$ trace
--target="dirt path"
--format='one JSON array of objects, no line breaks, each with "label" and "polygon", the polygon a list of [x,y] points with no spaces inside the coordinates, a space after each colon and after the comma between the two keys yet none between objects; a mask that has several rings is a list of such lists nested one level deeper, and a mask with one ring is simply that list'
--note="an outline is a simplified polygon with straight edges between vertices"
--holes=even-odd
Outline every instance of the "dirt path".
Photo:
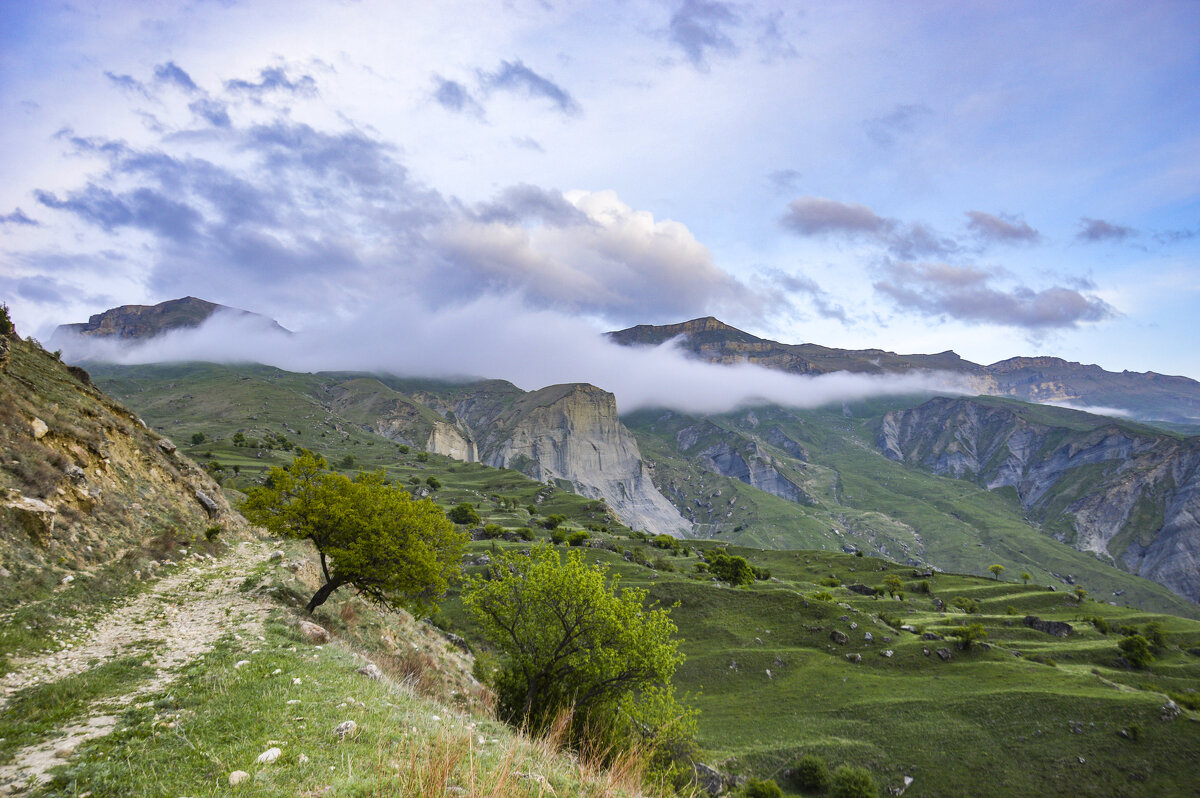
[{"label": "dirt path", "polygon": [[69,726],[56,730],[40,743],[17,752],[11,762],[0,767],[0,795],[15,794],[27,786],[43,781],[49,768],[62,763],[81,742],[109,733],[116,724],[115,711],[139,698],[161,691],[177,674],[179,667],[210,650],[218,639],[225,634],[258,635],[271,605],[265,600],[238,590],[255,565],[268,557],[266,545],[244,541],[216,560],[199,559],[158,582],[148,591],[106,616],[85,640],[52,654],[13,662],[15,669],[0,680],[0,713],[14,693],[31,686],[49,683],[80,673],[129,651],[147,648],[146,659],[154,668],[154,674],[120,697],[99,700]]}]

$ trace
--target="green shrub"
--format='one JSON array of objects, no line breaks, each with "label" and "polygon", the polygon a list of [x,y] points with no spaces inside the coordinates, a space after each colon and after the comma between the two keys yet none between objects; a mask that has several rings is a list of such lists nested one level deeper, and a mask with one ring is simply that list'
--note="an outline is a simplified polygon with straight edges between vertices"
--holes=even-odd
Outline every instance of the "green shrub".
[{"label": "green shrub", "polygon": [[1007,615],[1015,615],[1019,614],[1018,608],[1012,605],[1008,605],[1005,610]]},{"label": "green shrub", "polygon": [[654,569],[659,571],[672,572],[676,571],[673,563],[665,557],[660,555],[661,556],[656,557],[653,564]]},{"label": "green shrub", "polygon": [[1101,617],[1095,616],[1087,619],[1099,633],[1107,635],[1110,630],[1110,626],[1107,620]]},{"label": "green shrub", "polygon": [[205,434],[201,432],[196,432],[191,437],[191,443],[194,445],[198,445],[202,443],[206,440]]},{"label": "green shrub", "polygon": [[809,596],[811,599],[819,601],[833,601],[834,597],[832,594],[826,591],[819,591],[821,592],[814,593]]},{"label": "green shrub", "polygon": [[968,625],[963,625],[956,627],[949,632],[948,636],[959,639],[961,649],[969,651],[975,643],[981,641],[987,637],[987,633],[980,622]]},{"label": "green shrub", "polygon": [[970,614],[974,614],[979,612],[979,603],[974,599],[963,596],[957,596],[951,601],[952,605],[961,609]]},{"label": "green shrub", "polygon": [[914,591],[925,594],[931,594],[931,589],[930,582],[927,580],[923,580],[918,583]]},{"label": "green shrub", "polygon": [[551,514],[540,523],[546,530],[553,530],[555,529],[567,520],[566,516],[561,514]]},{"label": "green shrub", "polygon": [[416,460],[419,462],[425,463],[429,461],[429,453],[425,451],[419,451],[416,456]]},{"label": "green shrub", "polygon": [[223,530],[218,524],[207,527],[204,534],[207,541],[212,542],[220,535]]},{"label": "green shrub", "polygon": [[798,787],[806,791],[821,792],[829,788],[831,781],[830,773],[827,765],[823,759],[814,754],[808,754],[801,758],[792,769],[793,780]]},{"label": "green shrub", "polygon": [[496,539],[504,535],[505,529],[497,524],[488,524],[483,527],[482,531],[484,539]]},{"label": "green shrub", "polygon": [[779,786],[772,780],[761,780],[752,778],[746,783],[742,793],[745,798],[782,798],[783,794]]},{"label": "green shrub", "polygon": [[550,539],[552,544],[558,545],[567,540],[568,534],[566,530],[556,528],[551,530]]},{"label": "green shrub", "polygon": [[570,546],[576,547],[581,546],[584,542],[590,538],[590,534],[584,530],[579,530],[568,535],[567,541]]},{"label": "green shrub", "polygon": [[1142,633],[1153,650],[1157,652],[1164,650],[1166,647],[1166,642],[1164,634],[1164,630],[1161,623],[1157,621],[1151,621],[1143,627]]},{"label": "green shrub", "polygon": [[398,452],[402,454],[408,454],[411,450],[409,446],[404,444],[399,444],[397,447]]},{"label": "green shrub", "polygon": [[1052,667],[1056,667],[1057,665],[1056,661],[1052,658],[1039,654],[1031,654],[1026,657],[1027,660]]},{"label": "green shrub", "polygon": [[9,310],[8,305],[0,302],[0,336],[9,336],[13,333],[14,329]]},{"label": "green shrub", "polygon": [[519,538],[524,541],[531,541],[535,539],[535,532],[531,529],[527,527],[522,527],[515,530],[516,533]]},{"label": "green shrub", "polygon": [[1155,659],[1147,639],[1138,633],[1124,638],[1117,644],[1127,662],[1134,668],[1143,669],[1149,666]]},{"label": "green shrub", "polygon": [[837,768],[832,774],[830,798],[878,798],[879,789],[873,777],[865,768],[843,765]]},{"label": "green shrub", "polygon": [[840,579],[834,576],[830,576],[822,579],[818,582],[819,585],[827,587],[839,587],[842,583]]},{"label": "green shrub", "polygon": [[728,555],[724,552],[717,551],[707,554],[708,570],[719,579],[735,587],[752,584],[755,580],[755,574],[753,569],[744,557]]},{"label": "green shrub", "polygon": [[428,476],[425,481],[426,485],[430,488],[431,491],[437,491],[442,487],[442,483],[437,478],[433,476]]},{"label": "green shrub", "polygon": [[856,550],[854,556],[860,558],[865,556],[863,551],[861,550]]},{"label": "green shrub", "polygon": [[464,525],[474,525],[479,524],[481,519],[473,505],[464,502],[457,505],[449,510],[446,515],[450,520],[457,524]]}]

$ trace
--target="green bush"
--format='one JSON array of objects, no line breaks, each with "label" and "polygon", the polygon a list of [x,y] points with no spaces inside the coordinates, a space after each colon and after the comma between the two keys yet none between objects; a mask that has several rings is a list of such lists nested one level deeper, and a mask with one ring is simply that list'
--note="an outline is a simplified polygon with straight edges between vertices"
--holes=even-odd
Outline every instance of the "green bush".
[{"label": "green bush", "polygon": [[793,780],[798,787],[806,791],[821,792],[829,788],[831,781],[830,773],[827,765],[823,759],[814,754],[808,754],[801,758],[792,769]]},{"label": "green bush", "polygon": [[9,310],[8,305],[0,302],[0,336],[9,336],[13,333],[14,329]]},{"label": "green bush", "polygon": [[533,530],[527,527],[523,527],[516,530],[515,531],[519,538],[524,541],[531,541],[535,539],[535,534]]},{"label": "green bush", "polygon": [[718,551],[707,554],[708,571],[719,579],[735,587],[752,584],[756,577],[753,569],[744,557],[729,555],[723,552]]},{"label": "green bush", "polygon": [[201,432],[196,432],[191,437],[191,443],[194,445],[198,445],[205,442],[206,438],[205,434]]},{"label": "green bush", "polygon": [[584,542],[590,538],[590,534],[585,531],[581,530],[568,534],[567,541],[570,546],[576,547],[581,546]]},{"label": "green bush", "polygon": [[1149,666],[1155,659],[1147,639],[1138,633],[1124,638],[1117,644],[1127,662],[1134,668],[1143,669]]},{"label": "green bush", "polygon": [[222,528],[218,525],[212,525],[205,529],[205,537],[207,541],[212,542],[223,532]]},{"label": "green bush", "polygon": [[779,786],[772,780],[761,780],[752,778],[746,783],[742,793],[745,798],[782,798],[783,794]]},{"label": "green bush", "polygon": [[840,579],[834,576],[830,576],[822,579],[818,582],[819,585],[827,587],[839,587],[842,583]]},{"label": "green bush", "polygon": [[844,765],[838,767],[832,774],[830,798],[878,798],[879,789],[873,777],[865,768]]},{"label": "green bush", "polygon": [[550,539],[552,544],[557,545],[561,544],[567,540],[568,532],[563,529],[556,528],[551,530]]},{"label": "green bush", "polygon": [[488,524],[483,527],[482,533],[484,538],[490,540],[500,538],[506,530],[498,524]]},{"label": "green bush", "polygon": [[402,454],[408,454],[411,450],[409,446],[404,444],[399,444],[397,447],[398,452]]},{"label": "green bush", "polygon": [[961,649],[969,651],[975,643],[981,641],[987,637],[987,633],[981,623],[975,623],[968,625],[963,625],[956,627],[949,632],[948,636],[959,639]]},{"label": "green bush", "polygon": [[811,599],[819,601],[833,601],[834,598],[832,594],[826,591],[821,591],[810,595]]},{"label": "green bush", "polygon": [[437,478],[433,476],[429,476],[425,481],[427,486],[429,487],[431,491],[437,491],[442,487],[442,483]]},{"label": "green bush", "polygon": [[561,514],[552,514],[539,523],[547,530],[553,530],[555,529],[567,520],[566,516]]},{"label": "green bush", "polygon": [[1111,628],[1108,622],[1105,618],[1095,616],[1087,619],[1099,633],[1107,635]]},{"label": "green bush", "polygon": [[1164,630],[1161,623],[1157,621],[1151,621],[1143,627],[1142,634],[1154,651],[1159,652],[1166,648],[1166,642],[1164,634]]},{"label": "green bush", "polygon": [[473,505],[464,502],[457,505],[446,513],[447,517],[456,524],[465,525],[474,525],[479,524],[481,519]]},{"label": "green bush", "polygon": [[419,451],[416,456],[416,460],[419,462],[425,463],[429,461],[429,453],[425,451]]},{"label": "green bush", "polygon": [[970,614],[978,613],[980,608],[978,602],[974,599],[963,596],[957,596],[951,601],[952,605],[961,609]]}]

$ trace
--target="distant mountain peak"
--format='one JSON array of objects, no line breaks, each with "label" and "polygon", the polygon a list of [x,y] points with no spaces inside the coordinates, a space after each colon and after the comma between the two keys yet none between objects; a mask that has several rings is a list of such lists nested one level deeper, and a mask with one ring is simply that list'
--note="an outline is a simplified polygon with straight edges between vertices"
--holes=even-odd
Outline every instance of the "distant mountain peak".
[{"label": "distant mountain peak", "polygon": [[64,334],[132,340],[151,338],[175,330],[199,327],[217,312],[226,313],[238,318],[251,318],[260,320],[280,332],[289,332],[273,320],[256,313],[215,303],[192,296],[169,300],[153,305],[125,305],[113,308],[91,316],[88,322],[62,325],[55,330],[51,340]]}]

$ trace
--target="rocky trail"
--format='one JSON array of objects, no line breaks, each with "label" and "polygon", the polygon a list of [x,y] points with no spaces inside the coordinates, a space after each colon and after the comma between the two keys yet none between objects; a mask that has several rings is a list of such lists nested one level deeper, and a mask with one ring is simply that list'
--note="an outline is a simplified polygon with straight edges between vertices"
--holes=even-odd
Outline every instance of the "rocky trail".
[{"label": "rocky trail", "polygon": [[8,763],[0,766],[0,795],[14,795],[44,780],[49,769],[69,758],[78,744],[112,732],[120,709],[142,698],[159,692],[175,678],[180,668],[213,648],[222,635],[258,636],[271,604],[261,597],[238,590],[255,565],[270,556],[265,544],[243,541],[216,559],[200,555],[174,573],[162,578],[150,589],[104,617],[88,635],[58,651],[41,656],[14,661],[14,670],[0,679],[0,713],[5,712],[12,697],[22,690],[72,677],[124,655],[143,652],[150,675],[120,695],[98,699],[66,725],[44,736],[41,742],[18,751]]}]

